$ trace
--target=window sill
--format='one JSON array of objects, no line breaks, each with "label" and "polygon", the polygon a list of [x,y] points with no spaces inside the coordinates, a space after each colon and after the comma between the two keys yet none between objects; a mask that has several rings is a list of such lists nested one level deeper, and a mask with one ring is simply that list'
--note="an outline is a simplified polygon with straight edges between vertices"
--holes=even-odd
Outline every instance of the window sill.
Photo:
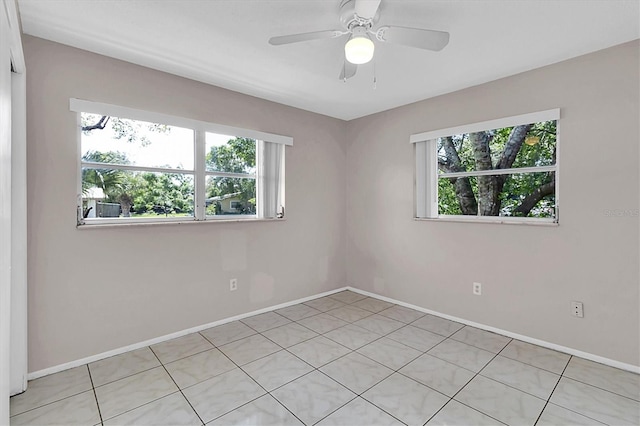
[{"label": "window sill", "polygon": [[443,216],[436,218],[414,218],[415,221],[446,222],[469,223],[499,224],[514,225],[539,226],[544,226],[555,227],[559,226],[558,222],[553,219],[543,219],[531,218],[527,219],[500,217],[495,218],[491,217],[463,216]]},{"label": "window sill", "polygon": [[105,223],[95,222],[85,223],[81,225],[77,225],[76,229],[80,230],[112,228],[128,227],[165,226],[205,224],[232,223],[245,223],[268,222],[277,222],[286,221],[286,218],[268,218],[264,219],[252,218],[246,218],[244,219],[227,219],[191,220],[159,220],[139,222],[132,221],[114,222]]}]

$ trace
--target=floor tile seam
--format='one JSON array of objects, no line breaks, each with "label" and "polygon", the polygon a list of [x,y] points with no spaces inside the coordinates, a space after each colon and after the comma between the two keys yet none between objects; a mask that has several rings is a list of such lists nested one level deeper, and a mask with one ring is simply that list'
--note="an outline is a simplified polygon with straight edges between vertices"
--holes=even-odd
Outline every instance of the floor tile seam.
[{"label": "floor tile seam", "polygon": [[[411,359],[411,360],[404,364],[399,368],[393,371],[397,372],[400,369],[407,365],[426,353],[428,353],[410,347],[400,342],[398,342],[392,339],[389,339],[394,342],[404,346],[408,348],[408,349],[415,350],[419,352],[421,352],[421,354]],[[359,352],[360,349],[382,339],[382,338],[386,338],[386,336],[381,336],[381,337],[363,346],[353,352],[357,352],[361,355],[373,361],[380,362],[363,353]],[[393,369],[392,367],[385,365],[388,368]]]},{"label": "floor tile seam", "polygon": [[494,417],[487,414],[477,408],[469,406],[470,405],[465,404],[461,401],[455,399],[479,374],[480,376],[481,371],[495,359],[498,355],[499,354],[495,354],[492,359],[487,362],[479,371],[474,374],[474,376],[469,379],[451,398],[451,399],[468,406],[472,408],[481,413],[493,418]]},{"label": "floor tile seam", "polygon": [[421,355],[399,369],[398,372],[406,376],[407,375],[399,370],[401,370],[407,367],[407,366],[423,356],[426,355],[430,356],[437,359],[438,360],[450,365],[456,368],[464,370],[469,372],[473,374],[474,376],[478,374],[474,371],[468,368],[461,366],[458,365],[452,362],[442,359],[430,354],[426,352]]},{"label": "floor tile seam", "polygon": [[[236,410],[262,397],[267,394],[271,396],[290,413],[304,424],[300,419],[278,400],[274,396],[246,371],[238,364],[234,361],[226,354],[221,350],[219,351],[234,365],[254,382],[258,386],[265,392],[257,397],[250,400],[243,404],[212,419],[205,423],[203,419],[200,416],[192,405],[188,398],[183,394],[183,395],[187,401],[194,410],[194,411],[203,424],[207,424],[212,422],[219,418]],[[281,346],[276,344],[278,343],[272,342],[273,343],[280,347]],[[266,336],[262,336],[269,340]],[[286,350],[285,348],[281,348],[282,350]],[[251,363],[247,363],[246,366]],[[277,351],[276,353],[281,351]],[[266,355],[268,356],[272,354]]]},{"label": "floor tile seam", "polygon": [[452,397],[451,397],[449,401],[446,403],[435,413],[425,422],[423,426],[426,426],[428,423],[430,421],[441,411],[448,405],[453,401],[466,407],[480,414],[490,418],[501,424],[507,426],[511,426],[506,423],[495,418],[471,406],[460,401],[456,400]]},{"label": "floor tile seam", "polygon": [[87,363],[87,369],[91,383],[92,387],[92,391],[95,399],[100,421],[100,424],[103,424],[103,420],[99,402],[98,401],[97,395],[93,381],[93,380],[90,367],[89,368],[89,363]]},{"label": "floor tile seam", "polygon": [[215,417],[211,419],[206,422],[201,422],[205,425],[209,424],[220,418],[237,410],[251,403],[252,403],[268,394],[269,393],[264,393],[228,411],[226,411],[222,414],[218,415]]},{"label": "floor tile seam", "polygon": [[[453,397],[445,394],[442,392],[430,386],[423,383],[418,380],[407,375],[399,371],[400,369],[404,368],[404,367],[409,364],[405,364],[404,366],[399,369],[394,371],[392,374],[398,374],[420,385],[428,388],[428,389],[433,391],[439,394],[444,396],[449,399],[453,399]],[[411,361],[411,362],[415,361],[415,359]]]},{"label": "floor tile seam", "polygon": [[415,322],[420,320],[420,319],[424,318],[424,316],[422,317],[417,319],[407,324],[407,325],[411,325],[422,330],[430,332],[437,335],[442,336],[448,339],[449,338],[459,330],[459,329],[454,331],[449,334],[444,334],[428,329],[427,329],[418,325],[414,325]]},{"label": "floor tile seam", "polygon": [[351,402],[359,397],[366,401],[372,405],[396,419],[402,423],[407,424],[396,417],[382,408],[365,398],[363,395],[365,393],[395,373],[394,371],[365,390],[359,393],[354,391],[319,369],[317,369],[318,372],[324,375],[330,379],[346,389],[356,396],[350,400],[333,411],[324,417],[313,424],[316,424]]},{"label": "floor tile seam", "polygon": [[[281,349],[286,349],[268,337],[259,332],[255,334],[250,336],[248,336],[244,338],[252,337],[258,335],[259,335],[270,342],[274,344]],[[241,365],[245,365],[246,365],[258,360],[266,357],[275,353],[280,352],[280,350],[276,351],[268,354],[255,359],[246,363]],[[235,364],[239,366],[240,366],[240,364],[238,364],[234,361],[230,359],[230,357],[226,354],[222,348],[224,346],[226,346],[226,344],[218,348],[217,349],[233,362]],[[243,339],[240,339],[236,341],[237,342]],[[235,342],[230,342],[230,343],[234,343]],[[264,331],[268,331],[270,330],[266,330]]]},{"label": "floor tile seam", "polygon": [[359,397],[357,395],[345,403],[336,408],[332,411],[313,423],[307,426],[313,426],[319,423],[323,420],[339,410]]},{"label": "floor tile seam", "polygon": [[97,385],[93,385],[94,389],[103,387],[104,386],[114,383],[120,380],[128,378],[136,375],[142,373],[149,371],[158,367],[164,366],[162,365],[164,364],[160,363],[159,364],[149,368],[132,373],[104,383]]},{"label": "floor tile seam", "polygon": [[273,398],[276,402],[282,406],[297,419],[299,420],[301,424],[306,425],[306,423],[301,419],[291,410],[274,395],[271,393],[293,382],[318,370],[314,368],[310,371],[282,385],[277,387],[270,391],[267,391],[267,394]]},{"label": "floor tile seam", "polygon": [[[189,357],[203,353],[212,349],[218,349],[213,343],[209,342],[205,337],[205,340],[213,346],[211,348],[207,348],[203,350],[198,350],[200,351],[184,356],[179,357],[181,358],[173,359],[165,363],[159,357],[154,350],[154,353],[158,359],[161,365],[170,364],[174,362],[182,360]],[[153,350],[150,345],[149,348]]]},{"label": "floor tile seam", "polygon": [[556,406],[557,407],[566,410],[583,417],[588,418],[588,419],[593,421],[600,425],[608,425],[608,424],[587,415],[570,408],[548,401],[538,419],[541,417],[548,405]]},{"label": "floor tile seam", "polygon": [[[403,320],[400,320],[396,318],[394,318],[384,314],[384,310],[377,313],[377,314],[385,317],[388,318],[401,322],[406,325],[410,325],[412,323],[410,322],[416,321],[422,317],[416,319],[409,322],[408,323]],[[400,306],[398,305],[393,305],[396,306]],[[388,309],[390,309],[389,307]]]},{"label": "floor tile seam", "polygon": [[[203,425],[205,424],[204,420],[200,417],[199,413],[196,411],[191,402],[186,396],[183,391],[177,383],[166,367],[160,360],[158,356],[153,349],[150,348],[152,352],[161,363],[162,366],[167,374],[175,385],[178,390],[178,391],[189,405],[200,421]],[[165,397],[174,394],[172,393],[168,395],[163,396]]]},{"label": "floor tile seam", "polygon": [[[346,325],[333,330],[331,330],[323,334],[319,334],[341,345],[346,347],[345,345],[335,340],[328,336],[326,336],[327,334],[345,327],[349,325],[353,325],[353,326],[361,328],[365,331],[378,335],[378,333],[372,332],[369,330],[363,328],[352,323],[350,323]],[[354,351],[355,351],[367,345],[376,341],[385,336],[379,336],[379,337],[372,341],[364,344],[355,349],[348,348]]]},{"label": "floor tile seam", "polygon": [[10,414],[10,418],[18,416],[28,412],[56,403],[72,397],[74,397],[86,392],[93,391],[95,391],[93,387],[86,389],[58,399],[42,404],[21,412],[16,414]]},{"label": "floor tile seam", "polygon": [[[451,338],[445,338],[440,342],[425,352],[425,353],[444,361],[448,362],[462,368],[468,369],[452,362],[439,357],[438,355],[429,352],[445,342]],[[493,358],[489,361],[490,363],[493,359]],[[474,373],[476,373],[477,374],[478,373],[474,371]]]},{"label": "floor tile seam", "polygon": [[197,332],[203,337],[217,349],[222,346],[239,341],[240,340],[253,336],[260,333],[255,331],[254,329],[250,329],[255,333],[249,334],[251,335],[246,336],[218,345],[208,338],[201,332],[203,331]]},{"label": "floor tile seam", "polygon": [[536,366],[516,359],[510,358],[505,356],[500,353],[496,354],[503,358],[510,359],[508,360],[513,361],[528,367],[534,368],[546,373],[553,374],[551,375],[562,377],[561,374],[563,373],[556,373],[552,371],[542,368]]},{"label": "floor tile seam", "polygon": [[[298,321],[294,322],[320,335],[322,335],[334,330],[336,329],[329,330],[325,333],[321,333],[303,324]],[[328,314],[325,311],[321,314],[326,314],[330,316],[335,319],[338,319],[342,321],[347,323],[347,324],[340,326],[335,329],[340,328],[353,323],[346,321],[345,321],[333,316]],[[307,317],[309,318],[304,318],[306,319],[311,318],[313,317]],[[313,316],[315,316],[322,315],[320,314],[316,315]]]},{"label": "floor tile seam", "polygon": [[[391,332],[384,336],[383,336],[409,347],[426,353],[427,352],[448,338],[445,338],[439,342],[435,344],[425,351],[422,350],[406,344],[400,341],[395,339],[392,337],[387,337],[394,333],[410,326],[410,324],[403,324],[405,325]],[[434,333],[431,334],[435,334],[440,337],[444,337],[444,336]],[[422,329],[419,328],[420,330],[429,332],[429,331]],[[413,326],[413,327],[418,328],[418,327]]]},{"label": "floor tile seam", "polygon": [[113,419],[117,417],[135,410],[153,403],[159,401],[159,400],[164,398],[181,392],[180,391],[179,389],[176,390],[149,401],[119,413],[113,416],[106,418],[103,419],[102,423]]},{"label": "floor tile seam", "polygon": [[[549,403],[562,378],[564,373],[568,367],[569,363],[573,357],[571,354],[565,365],[562,372],[561,371],[560,377],[556,383],[545,403],[534,424],[534,426],[537,425],[537,424]],[[567,407],[562,407],[565,408]]]},{"label": "floor tile seam", "polygon": [[342,318],[330,313],[330,311],[327,311],[326,314],[331,316],[333,317],[349,323],[352,324],[356,322],[374,315],[373,313],[370,313],[370,315],[365,316],[361,318],[359,318],[355,320],[349,320]]},{"label": "floor tile seam", "polygon": [[376,341],[380,339],[377,339],[371,342],[366,343],[362,345],[358,346],[354,349],[353,349],[350,347],[348,347],[341,343],[331,338],[332,337],[324,336],[331,340],[346,347],[351,350],[351,351],[356,352],[367,345]]},{"label": "floor tile seam", "polygon": [[[405,425],[407,425],[407,423],[401,420],[397,417],[383,408],[377,405],[372,401],[368,399],[362,395],[358,395],[358,397],[362,398],[363,400],[377,408],[400,422]],[[442,406],[446,405],[449,401]]]},{"label": "floor tile seam", "polygon": [[[264,312],[260,314],[252,315],[248,317],[239,319],[238,321],[239,321],[248,327],[252,329],[258,333],[262,333],[244,321],[257,316],[262,315],[269,313],[272,313],[277,315],[282,318],[290,322],[294,322],[285,317],[285,316],[278,313],[274,310],[269,310],[271,311]],[[286,323],[261,331],[267,331],[273,328],[276,328],[283,325],[284,325],[288,324]]]},{"label": "floor tile seam", "polygon": [[309,365],[313,368],[317,370],[318,370],[323,367],[348,355],[351,353],[356,352],[336,342],[333,343],[335,343],[347,349],[348,349],[349,352],[339,356],[336,358],[324,363],[317,367],[311,364],[310,363],[294,353],[288,350],[290,348],[286,348],[283,350],[285,350],[297,358]]},{"label": "floor tile seam", "polygon": [[[390,373],[367,388],[363,391],[359,393],[347,387],[347,385],[340,382],[339,381],[320,369],[340,359],[345,357],[350,354],[346,354],[316,369],[328,377],[332,380],[351,391],[358,396],[360,396],[395,373],[397,372],[389,367],[382,364],[374,360],[368,359],[386,368],[391,371]],[[356,352],[352,351],[351,353]]]},{"label": "floor tile seam", "polygon": [[[456,333],[455,333],[451,336],[450,337],[451,339],[460,343],[463,343],[476,348],[481,349],[488,352],[499,354],[513,339],[509,338],[510,340],[497,352],[495,352],[492,350],[487,349],[471,343],[461,340],[457,339],[453,337]],[[507,336],[502,336],[505,337]]]},{"label": "floor tile seam", "polygon": [[637,403],[640,403],[640,397],[637,399],[624,395],[621,394],[608,389],[603,388],[603,387],[592,384],[573,377],[567,376],[563,374],[562,377],[578,382],[582,384],[607,392],[620,397],[625,398]]},{"label": "floor tile seam", "polygon": [[493,357],[483,366],[476,372],[475,372],[477,376],[480,372],[490,364],[500,353],[504,348],[499,352],[494,354],[493,352],[487,351],[481,348],[478,348],[472,345],[469,345],[463,342],[459,342],[458,340],[452,339],[452,337],[448,337],[437,344],[425,352],[426,353],[439,359],[448,362],[465,369],[470,370],[469,368],[456,364],[450,361],[444,359],[435,354],[430,353],[430,351],[450,339],[456,342],[464,344],[484,351],[493,355]]},{"label": "floor tile seam", "polygon": [[[495,378],[490,377],[483,374],[479,373],[477,375],[494,382],[499,383],[512,389],[514,389],[530,396],[532,396],[536,398],[546,402],[548,401],[548,397],[543,398],[543,397],[536,395],[507,383],[505,383]],[[560,379],[560,377],[559,376],[557,381],[556,382],[556,386]],[[554,387],[555,389],[555,384]]]},{"label": "floor tile seam", "polygon": [[[288,347],[292,347],[309,341],[319,336],[321,336],[320,334],[316,334],[318,335],[309,338],[305,338],[305,339],[295,343],[286,347],[285,347],[278,343],[270,339],[273,343],[277,344],[284,349],[285,349]],[[263,337],[267,338],[268,340],[268,336],[263,335]]]},{"label": "floor tile seam", "polygon": [[[586,417],[599,423],[607,424],[599,420],[578,411],[576,411],[570,408],[560,404],[556,402],[550,402],[553,395],[553,392],[552,392],[547,403],[548,404],[556,405],[565,409],[581,415],[581,416]],[[623,396],[621,395],[615,394],[604,389],[596,388],[606,392],[613,394],[617,396]],[[554,392],[560,383],[559,379],[558,382],[553,390]],[[637,403],[639,402],[630,398],[625,398]],[[587,386],[596,387],[594,386],[588,385],[585,383],[579,382]],[[568,379],[573,380],[569,376]],[[638,407],[640,409],[640,403]]]},{"label": "floor tile seam", "polygon": [[[520,363],[533,367],[540,369],[553,374],[558,375],[563,374],[551,370],[547,368],[541,367],[510,356],[502,354],[503,349],[499,354],[501,356]],[[567,362],[563,368],[563,372],[566,365],[567,363],[568,365],[568,360]],[[511,340],[515,342],[516,339]],[[567,354],[565,355],[572,356],[568,354]]]}]

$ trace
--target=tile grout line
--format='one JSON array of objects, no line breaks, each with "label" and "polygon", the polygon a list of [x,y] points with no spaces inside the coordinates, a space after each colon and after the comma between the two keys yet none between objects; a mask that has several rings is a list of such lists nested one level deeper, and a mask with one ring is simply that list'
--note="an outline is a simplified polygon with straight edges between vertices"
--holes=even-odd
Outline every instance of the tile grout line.
[{"label": "tile grout line", "polygon": [[[506,344],[505,344],[503,348],[497,353],[481,368],[475,373],[473,377],[464,384],[458,391],[454,393],[454,395],[450,397],[450,400],[427,420],[427,423],[441,411],[445,406],[449,404],[450,401],[454,400],[457,402],[477,411],[482,414],[502,423],[504,423],[490,415],[479,410],[473,407],[467,405],[460,401],[453,399],[481,373],[482,369],[483,371],[504,349],[514,339],[512,339]],[[450,339],[452,335],[456,333],[457,331],[451,334],[451,335],[441,342],[434,346],[435,347]],[[467,326],[462,326],[458,331],[463,328]],[[455,339],[451,339],[457,342],[459,342]],[[464,343],[463,341],[458,343]]]},{"label": "tile grout line", "polygon": [[[149,348],[160,363],[162,367],[167,374],[175,385],[180,393],[187,402],[202,424],[203,426],[205,423],[186,396],[185,396],[180,387],[175,381],[167,369],[164,363],[160,359],[150,346]],[[160,399],[178,392],[173,393],[169,394],[148,403],[154,402]],[[201,353],[203,352],[198,352]],[[198,354],[193,354],[196,355]]]},{"label": "tile grout line", "polygon": [[[353,322],[349,322],[339,318],[342,322],[343,321],[348,323],[343,326],[339,327],[335,329],[330,330],[325,333],[318,333],[318,336],[313,337],[312,339],[320,336],[324,337],[341,346],[349,350],[349,352],[334,359],[323,364],[318,367],[313,366],[303,359],[294,353],[293,353],[288,350],[290,348],[283,348],[283,350],[287,352],[313,368],[313,370],[302,375],[286,383],[279,386],[268,393],[275,399],[280,403],[280,401],[274,396],[270,393],[285,386],[295,381],[316,371],[351,392],[356,396],[345,403],[341,405],[314,423],[314,425],[331,415],[340,409],[345,406],[359,397],[371,404],[375,407],[389,415],[404,424],[405,423],[401,421],[394,416],[383,409],[372,403],[361,396],[362,394],[378,384],[379,383],[389,377],[393,372],[388,376],[377,382],[366,390],[359,394],[353,391],[344,385],[322,371],[319,369],[325,366],[340,359],[345,357],[350,354],[357,351],[343,345],[338,342],[336,342],[329,338],[324,335],[330,332],[347,326],[348,325],[353,325]],[[373,341],[362,346],[365,346],[384,337],[384,335]],[[372,361],[384,366],[378,362],[369,358],[362,354],[359,355],[364,356]],[[317,333],[316,331],[306,327],[307,328]],[[345,306],[349,306],[351,304],[345,304]],[[302,420],[298,419],[304,424],[305,424]],[[270,340],[267,336],[263,336]],[[297,320],[293,322],[298,323]],[[295,346],[294,344],[290,347]],[[299,324],[300,325],[304,326],[305,325]],[[288,410],[286,406],[284,407]],[[309,318],[314,317],[310,316]],[[281,403],[281,405],[285,405]]]},{"label": "tile grout line", "polygon": [[[559,379],[551,393],[541,413],[536,422],[536,425],[548,404],[552,404],[571,412],[599,423],[605,425],[602,421],[595,419],[583,413],[581,413],[563,406],[557,405],[550,402],[553,395],[562,378],[565,377],[571,380],[576,380],[571,378],[563,375],[568,367],[570,362],[574,357],[573,355],[569,355],[570,357],[565,366],[561,374]],[[596,387],[597,388],[610,393],[613,393],[604,389]],[[586,383],[580,382],[588,386],[593,386]],[[639,402],[634,400],[632,401]]]},{"label": "tile grout line", "polygon": [[571,354],[570,357],[566,364],[555,385],[544,405],[534,424],[534,426],[537,424],[545,410],[551,399],[566,370],[570,362],[573,357]]},{"label": "tile grout line", "polygon": [[89,377],[91,383],[92,389],[96,403],[97,408],[100,420],[100,424],[103,424],[103,420],[101,412],[100,405],[98,401],[97,395],[93,381],[91,371],[89,365],[90,364],[86,364]]},{"label": "tile grout line", "polygon": [[[318,420],[314,425],[320,422],[345,406],[358,398],[360,398],[404,424],[406,424],[391,414],[361,396],[363,394],[381,382],[391,376],[393,372],[379,381],[360,393],[355,392],[320,369],[325,366],[345,357],[357,351],[343,345],[338,342],[336,342],[320,333],[320,335],[341,346],[349,349],[349,352],[334,359],[318,367],[311,366],[315,369],[314,370],[287,383],[287,384],[304,376],[316,371],[354,394],[356,396],[349,400]],[[387,368],[388,367],[359,353],[359,355],[363,356],[372,361]],[[363,345],[364,347],[368,344],[373,343],[373,341]],[[385,336],[382,336],[375,340],[376,341]],[[354,325],[351,322],[346,325]],[[337,329],[327,331],[327,333],[332,331]],[[298,355],[292,353],[292,355],[296,356]],[[279,388],[285,386],[286,384],[279,387]],[[338,328],[347,327],[346,326],[344,326]],[[304,362],[305,361],[298,357],[300,359]]]},{"label": "tile grout line", "polygon": [[[303,424],[305,423],[300,419],[287,407],[283,404],[265,388],[255,379],[249,374],[238,364],[234,361],[225,353],[218,347],[214,345],[224,356],[240,370],[252,380],[261,388],[265,391],[265,394],[261,395],[260,396],[249,401],[237,407],[230,411],[219,416],[215,418],[210,421],[211,422],[224,416],[250,403],[255,401],[260,398],[266,395],[268,395],[271,397],[286,410]],[[266,336],[265,336],[261,333],[256,331],[257,334],[272,342],[283,350],[286,351],[286,349],[274,342]],[[247,365],[258,360],[274,354],[279,352],[281,351],[277,351],[275,352],[245,364],[243,365]],[[287,384],[295,380],[297,380],[297,378],[285,383]],[[246,325],[251,328],[249,325],[245,324]],[[264,331],[268,331],[270,330],[266,330]],[[248,336],[246,337],[250,337],[252,336]],[[276,328],[278,327],[273,327]],[[201,383],[203,382],[198,382]]]},{"label": "tile grout line", "polygon": [[[401,373],[398,371],[421,356],[428,353],[409,346],[390,338],[389,339],[410,349],[412,349],[422,353],[401,366],[397,369],[392,369],[385,365],[357,351],[358,349],[371,344],[385,337],[394,332],[410,325],[412,323],[405,323],[401,321],[390,318],[388,318],[402,323],[403,325],[397,329],[393,330],[388,333],[381,335],[376,339],[365,344],[356,349],[352,349],[334,341],[335,343],[345,347],[350,350],[350,352],[326,363],[315,369],[344,388],[345,387],[357,396],[317,421],[319,422],[326,418],[359,397],[368,403],[397,420],[404,424],[406,424],[392,414],[388,412],[371,401],[362,396],[365,393],[377,385],[391,376],[395,373],[399,374],[433,391],[443,395],[448,398],[453,399],[446,395],[445,395],[438,391],[421,383],[416,380]],[[344,385],[322,371],[319,369],[325,366],[347,356],[352,353],[356,353],[370,360],[393,371],[382,379],[360,393],[353,392],[353,391]],[[353,325],[375,334],[377,333],[355,324],[358,320],[351,322],[338,318],[348,323],[348,324],[326,332],[326,333],[319,335],[323,336],[327,333],[347,326],[348,325]],[[373,315],[380,314],[377,312],[360,319],[370,318]],[[388,309],[394,306],[400,306],[393,304],[389,307],[382,310]],[[443,336],[445,341],[450,337]],[[429,349],[429,350],[441,343],[442,341]],[[421,317],[411,322],[413,322],[423,317]],[[352,304],[348,304],[344,306],[349,306]],[[334,340],[324,336],[332,341]],[[356,303],[357,301],[352,303]]]}]

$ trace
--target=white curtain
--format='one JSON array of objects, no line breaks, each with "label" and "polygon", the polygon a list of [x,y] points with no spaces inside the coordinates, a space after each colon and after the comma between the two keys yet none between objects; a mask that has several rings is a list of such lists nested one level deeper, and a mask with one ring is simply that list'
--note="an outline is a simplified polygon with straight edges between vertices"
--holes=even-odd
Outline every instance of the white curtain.
[{"label": "white curtain", "polygon": [[285,145],[278,143],[273,143],[265,141],[258,141],[257,148],[257,161],[258,165],[257,184],[257,192],[258,218],[269,218],[284,217],[284,193],[283,189],[284,177],[284,155]]}]

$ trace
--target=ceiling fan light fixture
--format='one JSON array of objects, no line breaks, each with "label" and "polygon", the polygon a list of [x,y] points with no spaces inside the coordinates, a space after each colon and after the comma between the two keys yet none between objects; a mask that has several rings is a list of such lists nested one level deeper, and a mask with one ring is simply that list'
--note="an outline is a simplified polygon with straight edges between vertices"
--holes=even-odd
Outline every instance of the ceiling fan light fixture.
[{"label": "ceiling fan light fixture", "polygon": [[353,64],[359,65],[367,63],[373,58],[375,46],[372,40],[366,36],[353,36],[345,45],[345,56],[348,61]]}]

